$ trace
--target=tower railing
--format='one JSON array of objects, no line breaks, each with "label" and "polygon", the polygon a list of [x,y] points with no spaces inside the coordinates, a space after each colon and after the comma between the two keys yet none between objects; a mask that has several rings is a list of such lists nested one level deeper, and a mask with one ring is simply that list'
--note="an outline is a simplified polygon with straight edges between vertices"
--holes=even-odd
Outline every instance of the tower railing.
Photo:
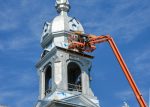
[{"label": "tower railing", "polygon": [[75,91],[82,92],[82,86],[80,85],[72,84],[68,83],[68,90],[71,91]]}]

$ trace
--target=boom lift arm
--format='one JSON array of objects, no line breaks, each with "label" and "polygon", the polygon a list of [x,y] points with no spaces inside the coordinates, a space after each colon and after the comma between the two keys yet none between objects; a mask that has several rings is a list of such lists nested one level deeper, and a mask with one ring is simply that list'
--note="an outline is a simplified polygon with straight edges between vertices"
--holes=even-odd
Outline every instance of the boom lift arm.
[{"label": "boom lift arm", "polygon": [[76,41],[72,40],[69,47],[71,49],[77,49],[83,52],[91,52],[95,50],[96,49],[95,44],[104,42],[108,42],[114,53],[124,73],[124,74],[128,81],[130,86],[132,89],[140,106],[141,107],[147,107],[146,103],[139,90],[133,78],[132,77],[132,76],[121,55],[112,37],[109,36],[111,35],[105,35],[107,36],[101,35],[103,36],[87,35],[83,34],[79,32],[74,32],[74,34],[78,35],[78,41]]},{"label": "boom lift arm", "polygon": [[112,37],[108,36],[106,36],[106,38],[110,45],[119,63],[128,81],[133,91],[140,106],[141,107],[148,107],[146,106],[146,102],[145,102],[143,97],[142,96],[142,95],[139,90],[138,87],[137,87],[135,82],[133,78],[132,79],[132,75],[131,75],[129,70],[122,57],[114,41]]}]

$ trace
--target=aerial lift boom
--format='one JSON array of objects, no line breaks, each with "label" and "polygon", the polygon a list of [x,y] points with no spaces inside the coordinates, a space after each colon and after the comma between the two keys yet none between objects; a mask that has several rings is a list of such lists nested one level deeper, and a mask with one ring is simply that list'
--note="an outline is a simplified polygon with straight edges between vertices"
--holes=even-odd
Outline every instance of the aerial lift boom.
[{"label": "aerial lift boom", "polygon": [[69,49],[76,49],[81,52],[91,52],[95,50],[96,48],[95,44],[104,42],[108,42],[114,53],[124,73],[124,74],[126,77],[133,91],[140,106],[141,107],[147,107],[146,103],[139,90],[133,78],[132,77],[132,76],[121,55],[113,39],[110,35],[105,35],[97,36],[89,34],[83,34],[80,32],[73,32],[72,34],[77,36],[78,39],[74,38],[72,40],[71,38],[69,42],[70,46],[69,44]]}]

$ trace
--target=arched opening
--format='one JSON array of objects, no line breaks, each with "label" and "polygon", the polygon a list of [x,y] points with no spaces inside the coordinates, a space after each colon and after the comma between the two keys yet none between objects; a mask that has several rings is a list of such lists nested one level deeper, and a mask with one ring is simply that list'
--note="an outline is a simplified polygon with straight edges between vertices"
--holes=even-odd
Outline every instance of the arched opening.
[{"label": "arched opening", "polygon": [[45,94],[47,94],[51,92],[52,84],[52,71],[51,66],[49,66],[46,68],[45,75]]},{"label": "arched opening", "polygon": [[70,62],[68,65],[68,73],[67,71],[68,75],[68,90],[71,91],[77,91],[81,92],[82,90],[81,74],[81,70],[78,64],[74,63],[75,62]]}]

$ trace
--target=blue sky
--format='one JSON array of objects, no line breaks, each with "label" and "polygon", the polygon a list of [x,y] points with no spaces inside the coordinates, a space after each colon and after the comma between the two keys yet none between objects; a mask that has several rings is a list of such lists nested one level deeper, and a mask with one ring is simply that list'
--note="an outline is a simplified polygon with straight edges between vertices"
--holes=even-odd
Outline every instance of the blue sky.
[{"label": "blue sky", "polygon": [[[4,104],[10,107],[33,107],[36,103],[38,95],[38,78],[35,66],[36,63],[39,59],[42,49],[40,45],[40,39],[43,26],[45,21],[50,21],[57,15],[56,11],[54,7],[55,0],[1,0],[0,3],[0,74],[0,104]],[[69,15],[76,18],[80,20],[84,27],[86,32],[98,35],[107,34],[111,34],[115,40],[117,45],[125,60],[137,84],[147,103],[148,103],[148,95],[150,84],[150,16],[150,0],[70,0],[71,8]],[[93,61],[93,66],[91,74],[93,79],[92,84],[92,88],[95,94],[100,100],[101,106],[106,107],[121,107],[125,100],[131,107],[138,107],[138,104],[131,89],[128,84],[122,72],[120,67],[111,50],[107,43],[102,43],[104,44],[97,45],[97,50],[91,54],[95,56],[95,59]]]}]

